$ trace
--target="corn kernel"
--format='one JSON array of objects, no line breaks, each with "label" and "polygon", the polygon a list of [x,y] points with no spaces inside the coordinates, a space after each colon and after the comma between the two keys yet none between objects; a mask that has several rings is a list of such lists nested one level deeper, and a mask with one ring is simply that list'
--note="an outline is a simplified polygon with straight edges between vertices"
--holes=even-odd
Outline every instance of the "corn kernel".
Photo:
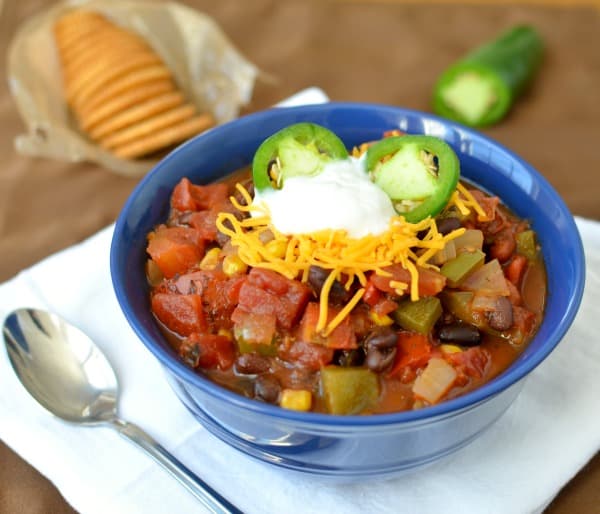
[{"label": "corn kernel", "polygon": [[312,405],[312,395],[310,391],[306,390],[300,390],[284,389],[281,394],[280,406],[283,408],[299,411],[309,411]]},{"label": "corn kernel", "polygon": [[224,273],[229,276],[245,273],[247,269],[247,265],[236,255],[227,255],[224,259],[222,265]]},{"label": "corn kernel", "polygon": [[369,311],[369,317],[376,325],[381,326],[388,326],[394,323],[393,319],[390,316],[386,315],[381,315],[373,311]]},{"label": "corn kernel", "polygon": [[458,353],[462,352],[462,349],[458,346],[450,344],[441,344],[439,348],[444,353],[449,354]]},{"label": "corn kernel", "polygon": [[275,258],[281,258],[285,257],[286,252],[287,248],[287,242],[282,240],[271,240],[266,246],[267,251]]},{"label": "corn kernel", "polygon": [[221,251],[220,248],[213,248],[208,250],[203,258],[200,263],[200,269],[205,270],[214,270],[218,264],[219,256]]}]

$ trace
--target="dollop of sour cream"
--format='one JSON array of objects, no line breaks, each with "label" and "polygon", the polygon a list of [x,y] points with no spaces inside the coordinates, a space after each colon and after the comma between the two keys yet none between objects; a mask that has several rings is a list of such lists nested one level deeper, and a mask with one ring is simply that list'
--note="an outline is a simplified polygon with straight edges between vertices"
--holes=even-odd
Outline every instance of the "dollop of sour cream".
[{"label": "dollop of sour cream", "polygon": [[[285,234],[304,234],[329,229],[345,229],[349,237],[357,239],[369,235],[379,235],[389,228],[390,219],[396,214],[391,201],[385,192],[371,181],[365,169],[364,156],[362,158],[350,158],[327,163],[319,174],[312,176],[300,176],[290,177],[285,180],[281,189],[268,189],[256,192],[253,204],[268,208],[272,223],[276,229]],[[253,216],[260,216],[260,211],[252,211]]]}]

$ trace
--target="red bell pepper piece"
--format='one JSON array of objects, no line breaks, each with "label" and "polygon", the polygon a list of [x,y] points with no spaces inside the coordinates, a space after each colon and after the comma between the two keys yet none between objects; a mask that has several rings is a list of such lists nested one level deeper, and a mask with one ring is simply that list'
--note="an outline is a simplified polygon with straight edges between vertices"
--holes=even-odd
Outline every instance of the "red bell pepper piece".
[{"label": "red bell pepper piece", "polygon": [[432,348],[427,336],[417,333],[401,331],[398,336],[396,360],[389,374],[392,376],[398,374],[406,367],[415,368],[425,367],[431,356]]}]

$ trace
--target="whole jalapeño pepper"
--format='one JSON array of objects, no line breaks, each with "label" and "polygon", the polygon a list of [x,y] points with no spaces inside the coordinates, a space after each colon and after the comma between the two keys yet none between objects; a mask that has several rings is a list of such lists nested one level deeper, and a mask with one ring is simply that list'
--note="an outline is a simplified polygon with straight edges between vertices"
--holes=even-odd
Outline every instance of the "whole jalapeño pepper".
[{"label": "whole jalape\u00f1o pepper", "polygon": [[475,49],[450,67],[441,76],[434,87],[433,98],[433,109],[437,114],[474,127],[491,125],[503,118],[534,75],[540,64],[543,51],[542,41],[535,29],[526,25],[518,25],[503,33],[496,39]]},{"label": "whole jalape\u00f1o pepper", "polygon": [[366,166],[372,180],[388,194],[397,212],[409,222],[415,223],[429,216],[435,216],[444,208],[457,185],[460,169],[458,158],[450,146],[436,137],[423,135],[408,135],[385,138],[368,148],[366,159]]},{"label": "whole jalape\u00f1o pepper", "polygon": [[298,123],[287,127],[269,137],[260,145],[255,154],[252,165],[252,173],[255,188],[259,191],[268,188],[280,189],[287,178],[295,176],[314,176],[321,172],[325,164],[333,160],[344,159],[348,157],[348,152],[343,142],[331,131],[319,125],[311,123]]}]

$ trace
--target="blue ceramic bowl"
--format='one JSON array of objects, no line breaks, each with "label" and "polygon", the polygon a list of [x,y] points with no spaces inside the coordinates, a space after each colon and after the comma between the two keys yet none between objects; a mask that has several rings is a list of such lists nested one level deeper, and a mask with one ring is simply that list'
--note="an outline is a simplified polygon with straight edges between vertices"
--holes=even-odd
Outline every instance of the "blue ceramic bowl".
[{"label": "blue ceramic bowl", "polygon": [[[572,217],[562,200],[542,176],[518,156],[477,132],[428,114],[382,105],[332,103],[322,105],[270,110],[240,118],[197,137],[172,152],[142,180],[127,202],[117,222],[111,247],[111,274],[117,297],[125,316],[141,340],[163,366],[169,381],[180,399],[201,423],[215,435],[246,454],[279,467],[343,481],[393,476],[433,461],[459,449],[477,437],[509,407],[521,389],[528,374],[550,354],[572,323],[582,296],[585,266],[581,241]],[[484,386],[459,398],[425,409],[393,414],[345,417],[292,411],[242,397],[216,385],[184,365],[170,348],[150,313],[149,292],[144,273],[146,235],[154,226],[167,218],[171,190],[182,177],[189,177],[193,182],[208,183],[250,163],[256,149],[265,138],[285,126],[302,121],[314,122],[330,128],[350,147],[362,142],[380,138],[383,131],[396,128],[409,133],[434,135],[447,141],[460,157],[463,176],[498,196],[518,215],[531,221],[541,243],[548,274],[548,297],[544,320],[536,336],[519,358],[508,370]]]}]

